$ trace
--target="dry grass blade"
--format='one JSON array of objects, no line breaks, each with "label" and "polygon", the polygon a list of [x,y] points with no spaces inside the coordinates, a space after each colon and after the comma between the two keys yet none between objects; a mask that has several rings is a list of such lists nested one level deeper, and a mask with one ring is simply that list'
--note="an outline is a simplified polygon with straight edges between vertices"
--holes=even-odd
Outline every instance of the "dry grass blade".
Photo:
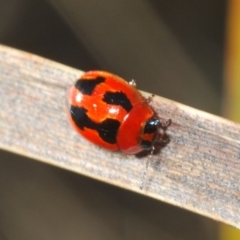
[{"label": "dry grass blade", "polygon": [[144,189],[140,190],[141,177],[144,171],[146,158],[141,159],[134,156],[126,156],[122,154],[105,151],[89,143],[77,135],[68,124],[65,111],[67,89],[82,72],[62,65],[37,56],[6,47],[1,45],[0,50],[0,148],[26,156],[34,160],[38,160],[110,183],[187,209],[240,228],[240,125],[209,114],[160,97],[155,96],[152,103],[160,117],[164,119],[172,118],[172,123],[166,132],[172,141],[157,154],[153,156],[147,173]]}]

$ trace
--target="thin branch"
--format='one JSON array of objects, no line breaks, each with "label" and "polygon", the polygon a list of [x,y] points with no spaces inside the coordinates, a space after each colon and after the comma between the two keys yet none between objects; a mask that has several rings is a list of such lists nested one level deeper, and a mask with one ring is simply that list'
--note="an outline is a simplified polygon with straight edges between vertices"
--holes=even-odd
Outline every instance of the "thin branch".
[{"label": "thin branch", "polygon": [[[146,164],[146,158],[142,158],[106,151],[86,141],[75,132],[68,123],[66,115],[66,92],[70,85],[79,77],[82,72],[34,55],[0,45],[0,148],[26,156],[31,160],[37,160],[66,169],[155,198],[181,207],[240,228],[240,125],[224,119],[157,96],[153,99],[152,104],[156,111],[162,119],[172,119],[172,125],[166,130],[171,142],[152,158],[146,175],[143,190],[139,189]],[[150,94],[143,93],[146,97]]]}]

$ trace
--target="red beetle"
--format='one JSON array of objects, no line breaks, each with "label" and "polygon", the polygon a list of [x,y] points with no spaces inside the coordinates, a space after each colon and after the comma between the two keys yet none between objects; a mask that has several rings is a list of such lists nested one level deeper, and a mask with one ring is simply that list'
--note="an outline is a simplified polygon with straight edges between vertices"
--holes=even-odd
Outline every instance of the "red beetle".
[{"label": "red beetle", "polygon": [[165,123],[161,123],[157,115],[149,104],[150,99],[145,99],[135,87],[133,81],[129,83],[117,76],[107,72],[101,71],[89,71],[82,75],[71,88],[68,94],[69,113],[69,119],[76,131],[90,141],[99,146],[109,150],[115,151],[119,150],[127,154],[136,154],[144,150],[148,150],[153,151],[156,142],[162,141],[162,134],[160,134],[159,129],[164,129],[171,123],[168,119]]}]

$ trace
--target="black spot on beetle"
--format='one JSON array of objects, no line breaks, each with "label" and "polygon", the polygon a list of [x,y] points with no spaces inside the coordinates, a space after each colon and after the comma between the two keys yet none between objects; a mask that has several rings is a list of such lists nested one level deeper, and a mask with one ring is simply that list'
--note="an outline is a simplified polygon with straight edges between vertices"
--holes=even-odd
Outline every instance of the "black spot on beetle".
[{"label": "black spot on beetle", "polygon": [[75,83],[75,87],[84,94],[89,95],[91,95],[93,91],[97,85],[102,83],[106,80],[105,79],[104,77],[97,77],[94,79],[80,79]]},{"label": "black spot on beetle", "polygon": [[123,92],[107,92],[104,94],[103,101],[106,102],[108,104],[115,105],[119,105],[123,107],[128,113],[132,108],[133,107],[130,101],[127,97]]},{"label": "black spot on beetle", "polygon": [[74,122],[76,126],[83,130],[86,128],[92,129],[97,131],[101,139],[106,142],[112,144],[116,144],[117,141],[116,138],[120,123],[118,120],[112,119],[106,119],[102,122],[98,123],[89,118],[87,114],[87,110],[83,107],[79,107],[71,106],[70,113],[71,113],[71,117]]},{"label": "black spot on beetle", "polygon": [[116,139],[117,134],[120,124],[121,123],[117,120],[113,119],[106,119],[100,124],[99,124],[97,129],[96,130],[98,131],[99,135],[104,141],[109,143],[114,144],[117,142]]},{"label": "black spot on beetle", "polygon": [[71,106],[70,112],[71,114],[72,119],[77,126],[82,130],[84,130],[85,126],[86,128],[95,129],[96,127],[96,123],[89,118],[87,114],[87,110],[85,108],[81,107],[79,107]]}]

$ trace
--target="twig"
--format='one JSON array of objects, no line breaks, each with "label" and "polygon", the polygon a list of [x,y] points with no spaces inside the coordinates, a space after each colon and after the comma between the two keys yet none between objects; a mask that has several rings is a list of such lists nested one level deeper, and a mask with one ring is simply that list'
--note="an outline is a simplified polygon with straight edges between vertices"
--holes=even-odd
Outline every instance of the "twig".
[{"label": "twig", "polygon": [[[26,156],[33,160],[38,160],[125,188],[181,207],[240,228],[240,125],[224,119],[157,96],[153,98],[152,105],[162,119],[172,119],[172,125],[167,129],[167,133],[170,138],[171,142],[157,154],[153,155],[147,172],[143,189],[140,189],[141,179],[145,166],[144,159],[106,151],[97,147],[80,137],[69,125],[66,116],[66,93],[68,88],[79,76],[82,72],[37,56],[0,45],[0,148]],[[143,93],[146,97],[150,94]]]}]

